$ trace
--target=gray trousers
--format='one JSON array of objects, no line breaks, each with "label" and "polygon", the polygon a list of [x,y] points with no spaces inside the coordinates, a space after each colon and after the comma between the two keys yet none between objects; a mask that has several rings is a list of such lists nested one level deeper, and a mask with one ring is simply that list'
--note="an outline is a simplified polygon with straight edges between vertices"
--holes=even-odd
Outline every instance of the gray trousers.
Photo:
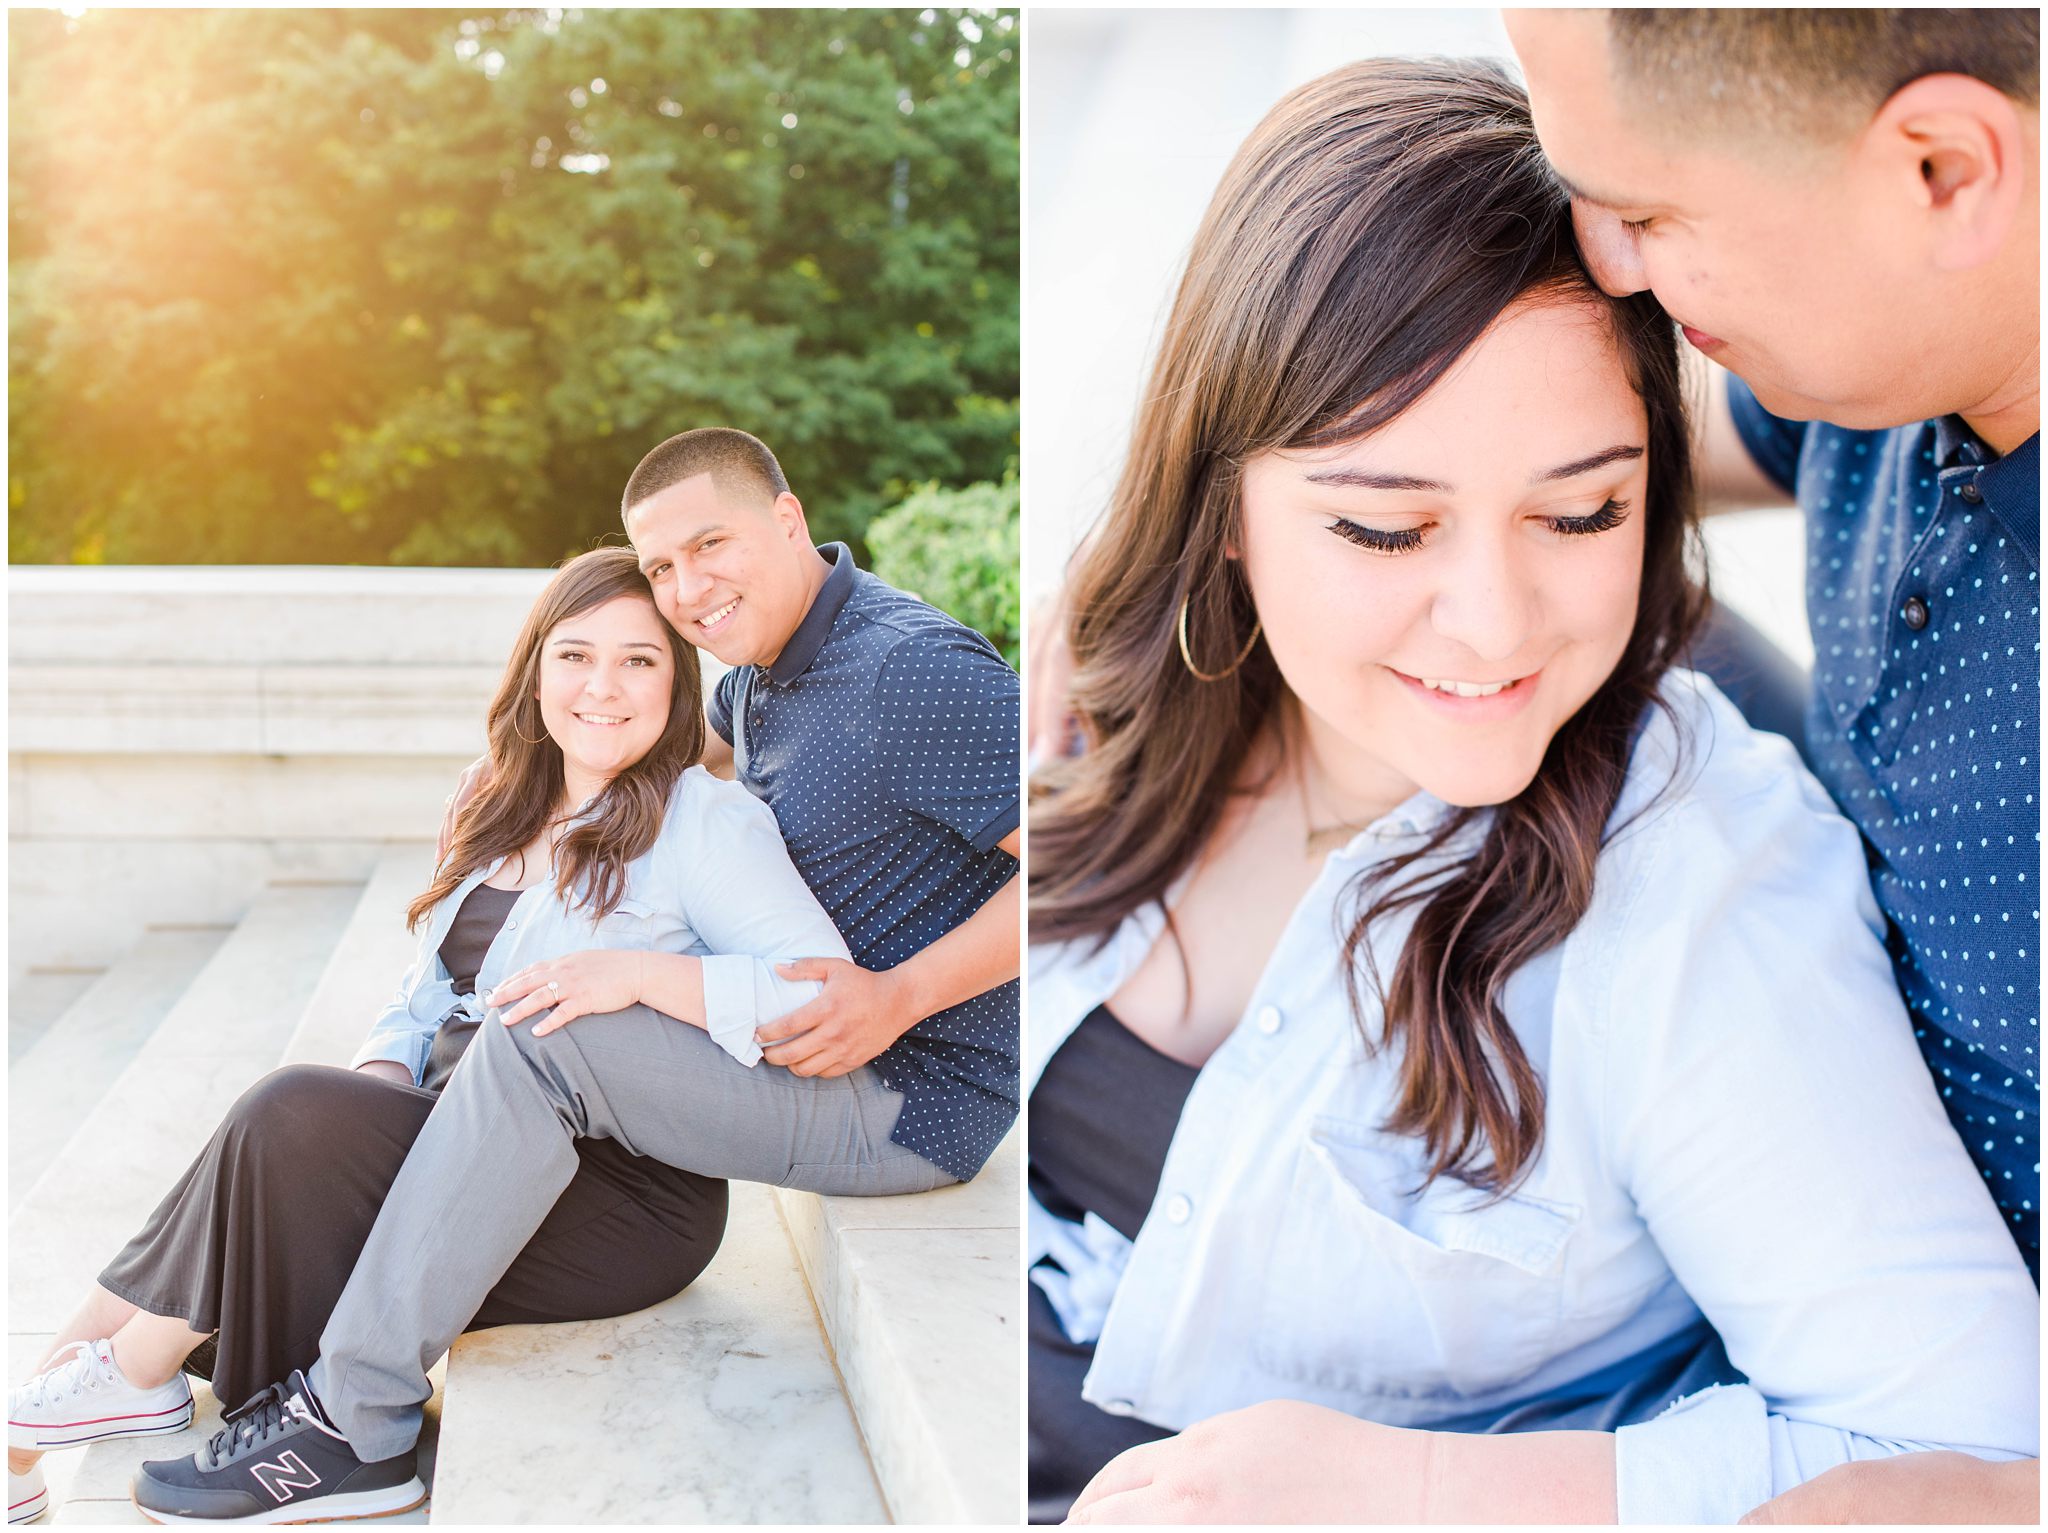
[{"label": "gray trousers", "polygon": [[403,1163],[325,1331],[311,1381],[316,1394],[365,1462],[396,1456],[414,1444],[430,1388],[425,1372],[446,1352],[539,1226],[577,1171],[576,1137],[611,1137],[630,1151],[700,1174],[836,1194],[883,1195],[926,1191],[955,1179],[889,1139],[904,1101],[869,1066],[834,1079],[800,1077],[766,1062],[744,1068],[699,1030],[639,1006],[612,1015],[583,1017],[541,1039],[531,1036],[531,1019],[507,1029],[494,1008],[482,1023]]}]

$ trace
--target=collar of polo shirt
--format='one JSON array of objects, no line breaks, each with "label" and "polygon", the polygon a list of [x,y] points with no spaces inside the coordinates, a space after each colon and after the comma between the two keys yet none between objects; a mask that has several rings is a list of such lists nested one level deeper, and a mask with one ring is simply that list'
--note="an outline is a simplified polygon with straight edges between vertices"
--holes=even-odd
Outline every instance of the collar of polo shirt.
[{"label": "collar of polo shirt", "polygon": [[1973,464],[1983,464],[1974,481],[1987,504],[2032,560],[2038,565],[2038,513],[2040,470],[2040,448],[2038,432],[2001,458],[1994,455],[1959,416],[1939,417],[1934,423],[1937,468],[1942,471]]},{"label": "collar of polo shirt", "polygon": [[855,567],[847,544],[835,542],[819,547],[817,551],[831,566],[826,579],[796,630],[769,669],[767,679],[777,686],[787,685],[808,668],[819,652],[834,621],[853,590]]}]

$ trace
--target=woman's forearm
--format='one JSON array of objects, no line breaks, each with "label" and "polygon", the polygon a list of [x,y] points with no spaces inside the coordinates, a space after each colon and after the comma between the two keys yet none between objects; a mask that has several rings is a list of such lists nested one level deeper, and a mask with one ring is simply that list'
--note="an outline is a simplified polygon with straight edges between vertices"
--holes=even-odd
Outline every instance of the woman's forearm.
[{"label": "woman's forearm", "polygon": [[702,1029],[707,1027],[702,960],[695,956],[655,952],[642,953],[642,975],[639,998],[642,1003],[674,1019]]},{"label": "woman's forearm", "polygon": [[1551,1431],[1489,1435],[1436,1432],[1429,1435],[1424,1518],[1430,1523],[1556,1523],[1611,1524],[1617,1521],[1614,1438],[1609,1432]]},{"label": "woman's forearm", "polygon": [[1290,1524],[1611,1523],[1616,1519],[1613,1437],[1605,1433],[1564,1431],[1483,1436],[1391,1427],[1299,1401],[1276,1400],[1208,1418],[1169,1438],[1126,1451],[1097,1474],[1076,1501],[1068,1521],[1079,1523],[1266,1523]]}]

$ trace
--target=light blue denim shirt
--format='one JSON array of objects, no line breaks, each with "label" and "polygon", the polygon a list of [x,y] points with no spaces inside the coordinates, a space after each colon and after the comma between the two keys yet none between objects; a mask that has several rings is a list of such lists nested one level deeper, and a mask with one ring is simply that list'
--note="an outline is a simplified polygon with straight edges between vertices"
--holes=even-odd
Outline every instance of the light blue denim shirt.
[{"label": "light blue denim shirt", "polygon": [[[1616,822],[1632,821],[1601,853],[1591,906],[1568,940],[1512,976],[1502,1005],[1546,1091],[1545,1139],[1530,1176],[1493,1206],[1447,1178],[1423,1186],[1420,1141],[1386,1134],[1398,1056],[1368,1056],[1343,995],[1335,910],[1356,874],[1420,839],[1449,809],[1421,794],[1334,853],[1292,916],[1240,1022],[1202,1069],[1185,1104],[1152,1208],[1133,1242],[1092,1216],[1080,1225],[1030,1205],[1031,1272],[1073,1339],[1096,1344],[1082,1395],[1105,1410],[1176,1428],[1266,1399],[1298,1398],[1392,1425],[1421,1427],[1544,1399],[1709,1319],[1750,1383],[1705,1390],[1617,1436],[1618,1501],[1624,1522],[1733,1522],[1757,1504],[1837,1463],[1936,1446],[2002,1459],[2038,1453],[2038,1296],[1986,1189],[1942,1110],[1896,991],[1858,837],[1781,738],[1754,733],[1705,678],[1678,671],[1664,683],[1683,729],[1654,712],[1639,741]],[[1080,940],[1030,950],[1026,1088],[1087,1013],[1113,995],[1160,934],[1157,906],[1130,916],[1098,951]],[[1407,919],[1374,934],[1380,972],[1391,974]],[[1472,826],[1446,856],[1467,856],[1482,830]]]},{"label": "light blue denim shirt", "polygon": [[693,766],[677,779],[656,844],[628,865],[625,896],[600,923],[585,908],[564,908],[550,873],[522,892],[484,958],[473,995],[457,996],[438,951],[465,897],[502,863],[472,873],[434,908],[423,927],[415,960],[350,1065],[394,1059],[421,1081],[439,1023],[456,1010],[481,1019],[484,993],[531,963],[589,949],[633,949],[700,956],[708,1032],[729,1053],[749,1067],[762,1057],[753,1030],[816,997],[820,984],[782,979],[773,965],[802,957],[848,958],[846,944],[792,864],[771,811],[743,788]]}]

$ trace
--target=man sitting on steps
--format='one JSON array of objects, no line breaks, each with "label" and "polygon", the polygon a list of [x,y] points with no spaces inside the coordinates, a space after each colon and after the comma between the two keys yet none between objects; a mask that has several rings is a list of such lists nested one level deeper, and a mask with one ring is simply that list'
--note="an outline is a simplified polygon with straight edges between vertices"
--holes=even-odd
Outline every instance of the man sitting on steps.
[{"label": "man sitting on steps", "polygon": [[844,545],[812,546],[803,512],[768,448],[743,432],[713,428],[673,437],[642,459],[624,494],[625,525],[663,615],[685,639],[729,664],[707,712],[743,783],[772,807],[796,867],[846,939],[856,961],[810,959],[783,972],[824,982],[818,999],[757,1035],[762,1060],[748,1068],[700,1031],[639,1003],[609,953],[580,953],[525,969],[489,996],[493,1009],[408,1155],[324,1334],[315,1368],[274,1387],[216,1453],[144,1464],[134,1481],[137,1504],[156,1521],[344,1519],[363,1493],[411,1481],[429,1367],[444,1353],[545,1216],[575,1170],[577,1137],[612,1137],[634,1151],[701,1174],[856,1196],[918,1192],[973,1177],[1012,1125],[1018,1106],[1019,838],[1019,680],[983,637],[854,567]]}]

